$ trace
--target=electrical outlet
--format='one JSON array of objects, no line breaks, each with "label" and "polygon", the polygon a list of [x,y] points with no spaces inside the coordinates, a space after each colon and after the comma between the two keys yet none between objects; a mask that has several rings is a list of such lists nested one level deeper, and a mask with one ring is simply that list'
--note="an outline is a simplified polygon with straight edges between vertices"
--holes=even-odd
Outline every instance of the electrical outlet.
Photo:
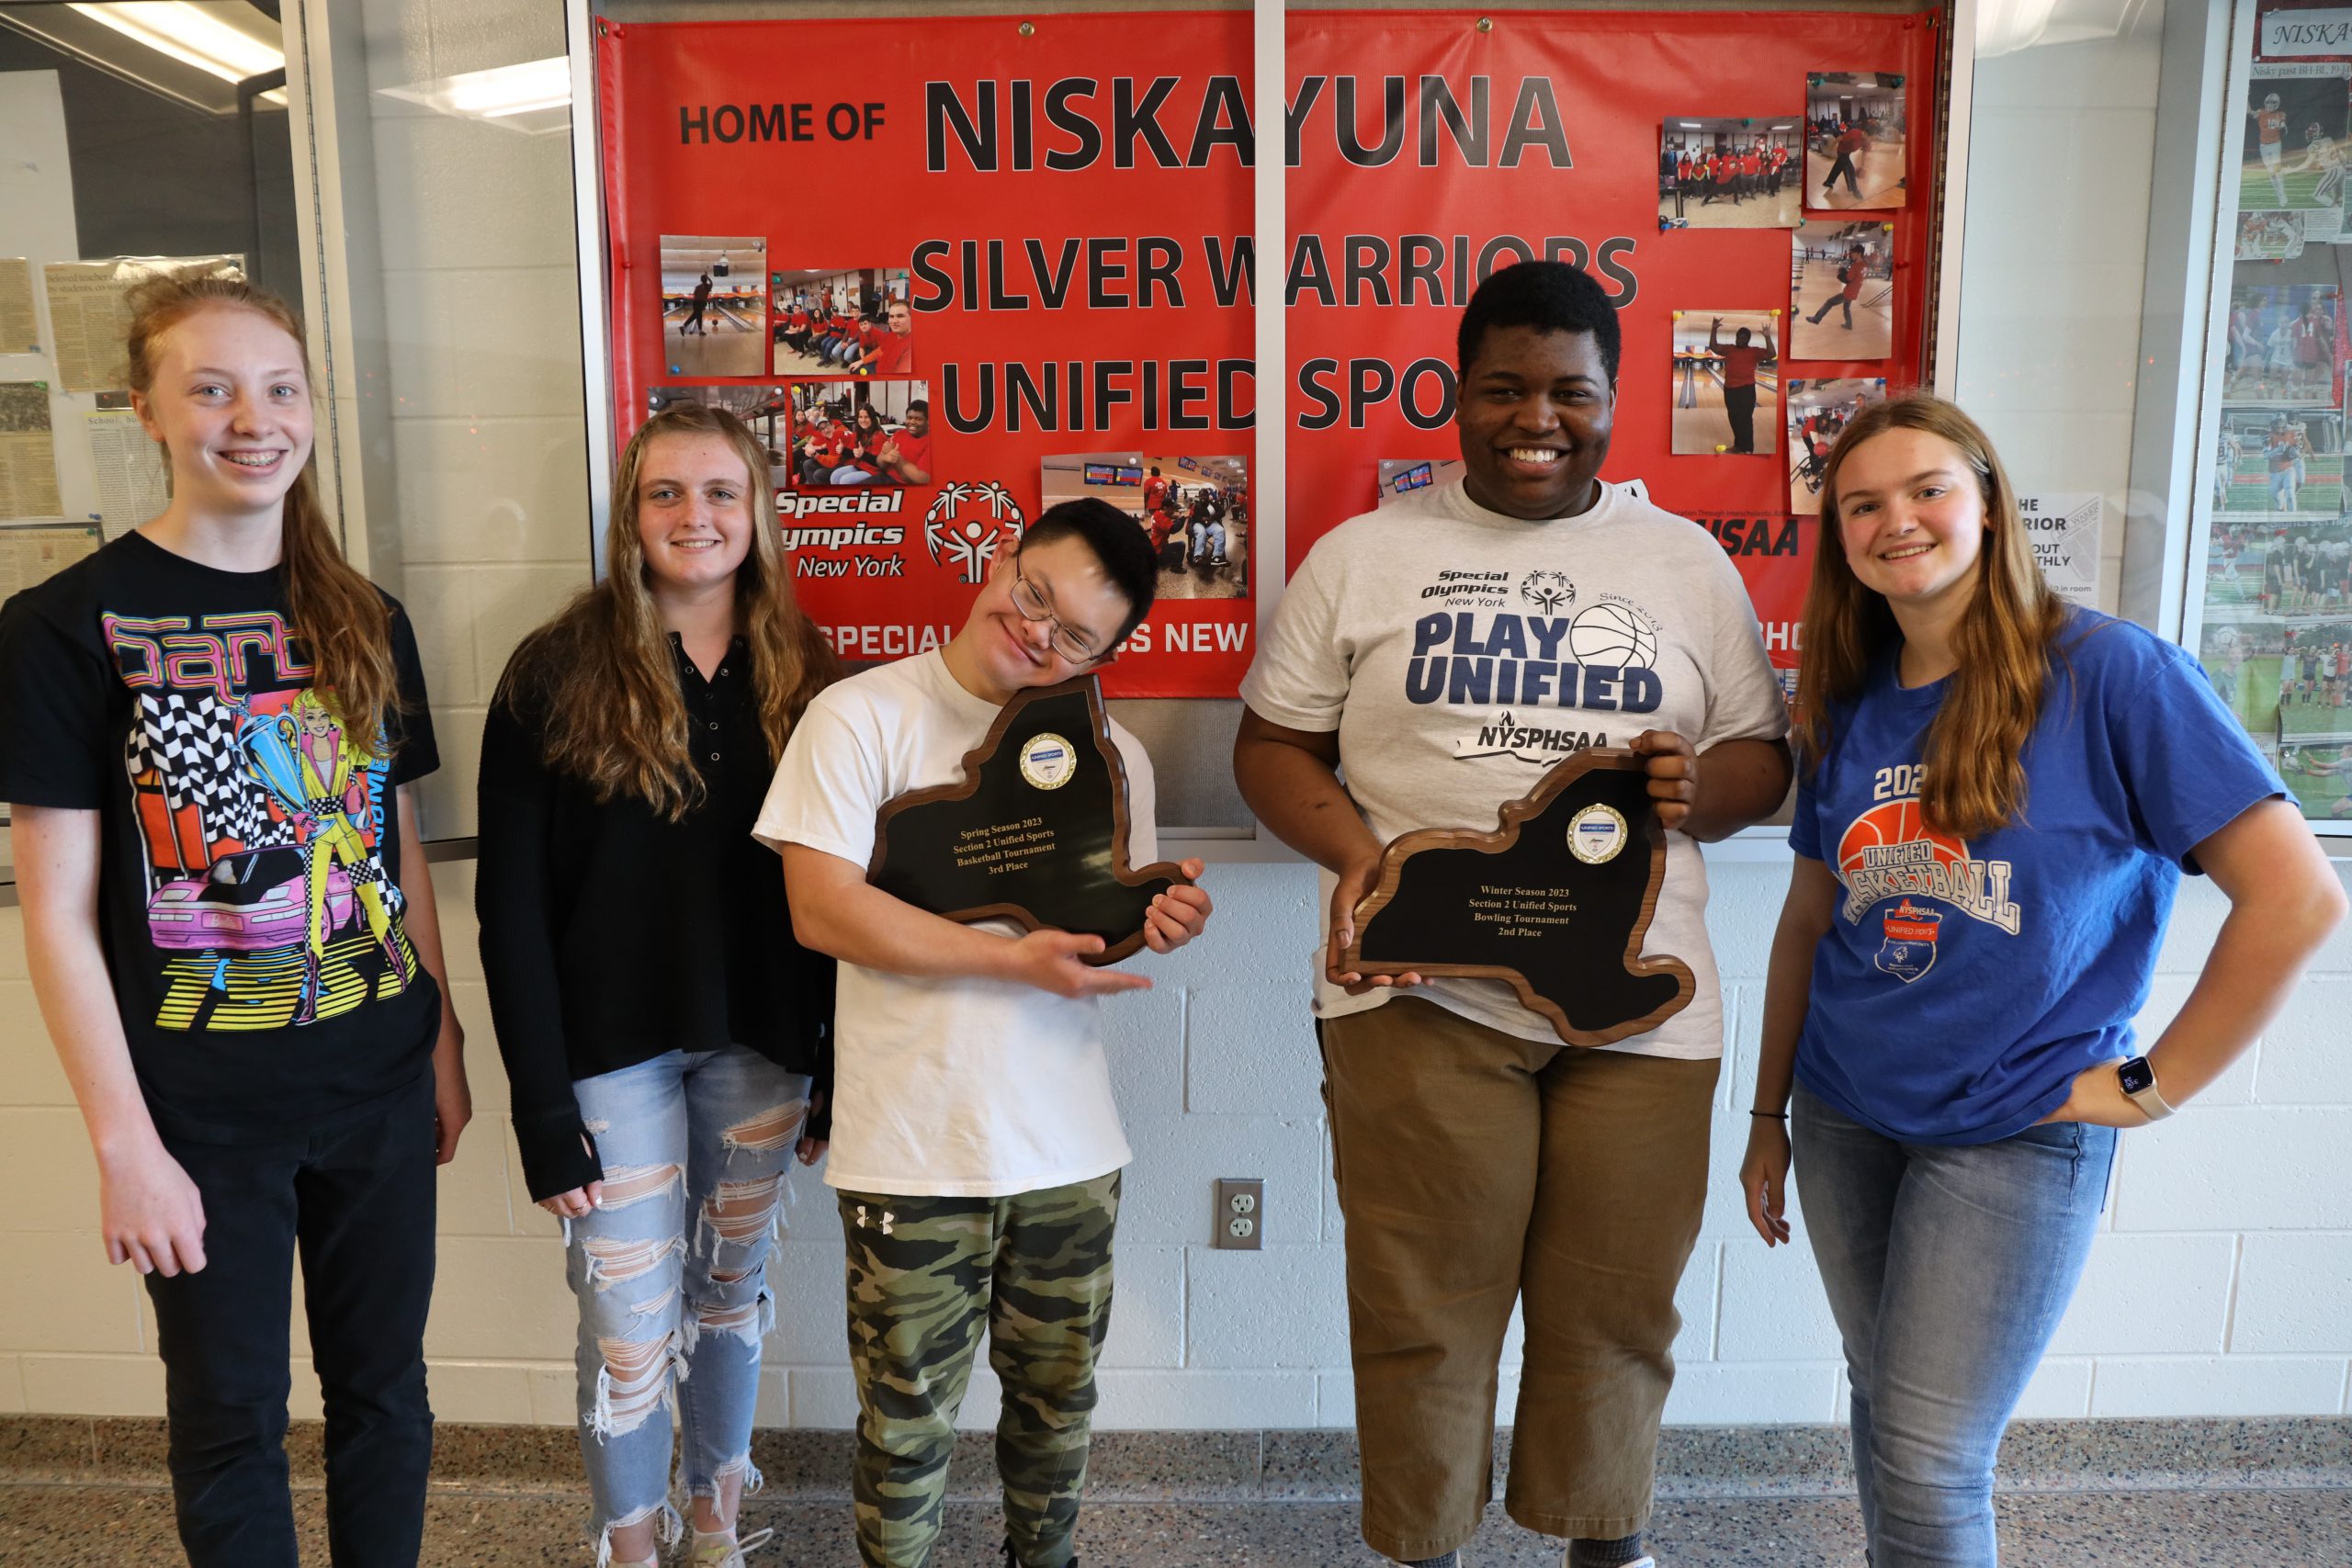
[{"label": "electrical outlet", "polygon": [[1215,1184],[1215,1210],[1213,1217],[1213,1244],[1216,1248],[1261,1250],[1265,1220],[1262,1179],[1218,1179]]}]

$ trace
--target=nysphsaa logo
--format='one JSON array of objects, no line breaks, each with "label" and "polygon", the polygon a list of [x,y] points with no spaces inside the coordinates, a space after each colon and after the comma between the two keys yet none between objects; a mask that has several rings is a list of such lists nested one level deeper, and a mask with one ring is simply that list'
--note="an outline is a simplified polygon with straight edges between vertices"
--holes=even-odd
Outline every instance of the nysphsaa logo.
[{"label": "nysphsaa logo", "polygon": [[926,513],[923,527],[924,543],[933,565],[954,568],[964,584],[978,585],[1002,546],[1020,540],[1026,520],[1017,502],[1001,483],[987,481],[973,483],[952,483],[943,486]]},{"label": "nysphsaa logo", "polygon": [[1922,976],[1934,964],[1937,953],[1942,911],[1928,906],[1915,906],[1905,897],[1883,917],[1883,945],[1874,960],[1875,967],[1909,983]]}]

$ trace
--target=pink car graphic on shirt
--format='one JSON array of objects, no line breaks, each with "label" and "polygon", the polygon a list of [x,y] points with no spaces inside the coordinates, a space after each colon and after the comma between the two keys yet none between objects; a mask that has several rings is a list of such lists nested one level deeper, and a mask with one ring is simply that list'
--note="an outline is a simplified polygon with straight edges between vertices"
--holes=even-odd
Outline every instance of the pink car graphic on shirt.
[{"label": "pink car graphic on shirt", "polygon": [[[278,846],[229,854],[215,863],[203,876],[169,881],[157,890],[148,906],[151,940],[159,948],[184,951],[222,950],[246,952],[300,945],[307,938],[309,912],[304,875],[304,850],[294,846]],[[353,918],[354,885],[339,864],[328,870],[325,888],[328,930],[339,929]]]}]

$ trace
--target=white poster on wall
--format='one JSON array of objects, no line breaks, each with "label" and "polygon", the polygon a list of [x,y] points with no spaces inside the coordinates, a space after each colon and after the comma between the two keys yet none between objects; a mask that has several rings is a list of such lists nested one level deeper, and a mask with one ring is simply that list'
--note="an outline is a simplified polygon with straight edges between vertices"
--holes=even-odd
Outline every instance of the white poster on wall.
[{"label": "white poster on wall", "polygon": [[157,275],[205,276],[243,275],[243,256],[231,254],[198,257],[125,257],[47,265],[44,272],[59,382],[69,392],[93,393],[120,389],[128,385],[127,342],[130,321],[128,296],[141,284]]},{"label": "white poster on wall", "polygon": [[2096,609],[2098,588],[2103,502],[2099,492],[2044,492],[2019,498],[2018,504],[2026,531],[2050,588],[2075,604]]},{"label": "white poster on wall", "polygon": [[159,514],[168,503],[164,468],[158,445],[142,428],[136,414],[129,410],[101,409],[85,416],[96,476],[99,519],[108,541]]}]

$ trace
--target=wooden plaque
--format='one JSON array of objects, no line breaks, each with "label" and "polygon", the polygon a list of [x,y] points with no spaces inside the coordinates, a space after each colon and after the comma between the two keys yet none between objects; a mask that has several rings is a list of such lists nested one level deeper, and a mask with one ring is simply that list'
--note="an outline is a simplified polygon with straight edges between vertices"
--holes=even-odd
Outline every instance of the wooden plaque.
[{"label": "wooden plaque", "polygon": [[1529,795],[1503,806],[1495,832],[1424,829],[1401,835],[1385,847],[1380,878],[1356,909],[1355,938],[1340,966],[1371,977],[1404,974],[1497,978],[1511,984],[1523,1006],[1545,1018],[1565,1042],[1582,1046],[1604,1045],[1652,1030],[1688,1005],[1696,986],[1690,968],[1677,957],[1641,954],[1665,874],[1665,840],[1647,793],[1644,758],[1625,749],[1588,748],[1556,764]]},{"label": "wooden plaque", "polygon": [[963,782],[910,792],[886,804],[878,814],[869,883],[920,908],[961,922],[1008,917],[1028,930],[1051,929],[1102,937],[1104,951],[1083,960],[1095,966],[1119,961],[1144,944],[1144,914],[1156,895],[1187,880],[1172,862],[1130,869],[1127,857],[1131,827],[1125,765],[1113,741],[1098,682],[1092,676],[1021,693],[1001,711],[979,745],[962,759]]}]

